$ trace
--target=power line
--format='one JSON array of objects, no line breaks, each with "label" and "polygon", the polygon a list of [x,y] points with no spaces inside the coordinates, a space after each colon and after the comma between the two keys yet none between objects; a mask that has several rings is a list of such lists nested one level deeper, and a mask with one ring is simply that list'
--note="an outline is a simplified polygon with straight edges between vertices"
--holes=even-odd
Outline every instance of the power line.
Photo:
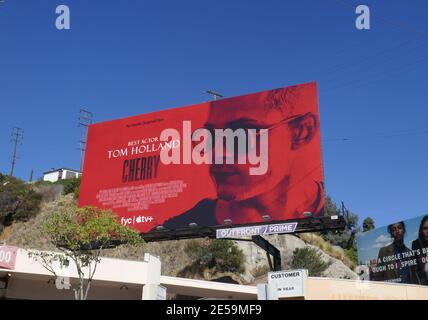
[{"label": "power line", "polygon": [[84,157],[86,149],[87,138],[88,130],[89,125],[92,124],[93,116],[92,112],[82,109],[80,109],[79,114],[78,121],[79,119],[78,125],[83,127],[82,140],[79,141],[80,145],[79,151],[80,150],[81,151],[80,166],[80,172],[83,172]]},{"label": "power line", "polygon": [[21,144],[22,146],[23,134],[24,130],[23,129],[18,127],[14,127],[12,130],[12,134],[11,135],[12,138],[11,143],[13,140],[14,145],[13,149],[11,167],[10,176],[13,176],[14,170],[16,164],[17,154],[17,148],[18,144]]},{"label": "power line", "polygon": [[[362,68],[366,70],[370,70],[372,66],[376,67],[394,59],[397,55],[401,59],[403,59],[405,54],[416,50],[428,44],[428,39],[424,39],[424,41],[420,43],[413,47],[409,47],[406,45],[414,41],[413,39],[409,39],[404,42],[392,47],[377,51],[374,54],[368,55],[360,59],[354,60],[349,61],[340,65],[336,68],[332,68],[326,72],[325,78],[329,78],[336,73],[346,69],[351,69],[356,67],[362,64]],[[398,51],[393,51],[403,47],[406,47],[404,54]],[[381,57],[381,61],[376,61],[376,57]],[[375,61],[373,62],[373,58]],[[365,62],[369,62],[368,64]]]},{"label": "power line", "polygon": [[[404,59],[404,55],[420,49],[428,44],[428,32],[417,32],[418,37],[415,39],[409,39],[403,42],[386,49],[380,50],[372,54],[366,56],[360,59],[350,61],[350,62],[338,64],[335,68],[329,68],[326,72],[326,78],[330,77],[334,74],[345,69],[353,68],[363,63],[363,68],[367,70],[378,67],[379,65],[384,64],[394,58],[398,54],[400,59]],[[418,45],[412,47],[408,47],[407,45],[421,38],[422,38],[422,42],[416,44]],[[355,7],[348,2],[344,0],[334,0],[349,7]],[[406,51],[403,53],[397,52],[397,49],[400,49],[404,47]],[[377,57],[381,57],[381,61],[371,61],[372,59]],[[332,83],[333,85],[336,81],[327,81],[328,84]],[[421,60],[415,62],[417,63],[422,62],[425,58]],[[354,80],[349,84],[352,84],[356,81]],[[407,67],[407,65],[404,65],[400,67]],[[364,81],[365,83],[366,77],[365,79],[359,79]],[[367,78],[371,78],[368,74]],[[340,89],[343,86],[339,86]],[[328,91],[331,88],[327,88]],[[364,62],[369,62],[368,64]]]},{"label": "power line", "polygon": [[366,85],[374,80],[378,80],[384,78],[388,78],[395,75],[398,71],[400,75],[405,72],[409,71],[416,66],[427,61],[428,57],[424,57],[421,59],[419,59],[410,63],[404,64],[400,66],[396,69],[393,68],[389,70],[380,72],[374,75],[367,75],[366,77],[352,80],[335,87],[326,88],[325,92],[333,91],[335,92],[340,89],[346,88],[350,86],[354,89],[361,86]]},{"label": "power line", "polygon": [[[426,44],[428,39],[428,33],[424,32],[418,32],[416,37],[413,39],[408,39],[405,41],[394,45],[388,48],[377,51],[375,53],[371,54],[365,56],[360,59],[354,59],[349,62],[344,62],[333,64],[325,68],[318,68],[314,71],[326,74],[326,77],[330,77],[331,75],[336,73],[345,69],[351,68],[366,61],[371,59],[382,55],[382,62],[384,62],[384,54],[390,54],[394,55],[396,50],[402,48],[415,41],[422,39],[422,43],[419,43],[415,49]],[[344,4],[348,7],[356,8],[357,7],[351,4],[340,2],[342,4]],[[342,48],[345,53],[349,49],[349,45],[348,47]],[[360,41],[354,45],[362,46],[361,45]],[[409,52],[408,48],[406,48],[406,52]],[[402,54],[398,53],[401,58]],[[341,0],[334,0],[339,1]]]},{"label": "power line", "polygon": [[408,130],[392,131],[380,133],[373,133],[364,135],[356,136],[352,136],[340,138],[335,138],[327,139],[323,140],[323,144],[325,142],[346,142],[354,140],[363,139],[371,139],[369,140],[377,139],[381,139],[395,137],[428,134],[428,129],[418,129],[414,130]]}]

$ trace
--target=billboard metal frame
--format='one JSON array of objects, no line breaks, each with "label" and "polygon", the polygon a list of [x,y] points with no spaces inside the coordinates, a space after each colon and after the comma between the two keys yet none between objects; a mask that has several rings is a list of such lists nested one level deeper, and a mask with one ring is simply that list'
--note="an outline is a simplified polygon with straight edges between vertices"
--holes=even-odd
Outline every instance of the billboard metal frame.
[{"label": "billboard metal frame", "polygon": [[[320,137],[317,82],[311,82],[232,97],[213,102],[175,108],[98,123],[90,126],[83,178],[78,206],[93,205],[112,210],[121,219],[121,223],[135,228],[147,242],[156,241],[208,237],[215,238],[216,232],[226,238],[256,235],[308,232],[341,227],[340,220],[323,219],[323,198],[325,194]],[[212,128],[242,127],[240,132],[247,134],[246,128],[258,136],[287,123],[302,127],[310,124],[312,134],[300,140],[306,142],[298,146],[293,144],[286,128],[281,129],[266,147],[273,150],[270,154],[266,152],[266,157],[259,156],[259,167],[238,157],[238,162],[234,172],[219,170],[207,170],[207,165],[223,165],[235,163],[213,163],[214,149],[205,146],[210,152],[209,161],[190,161],[184,152],[195,151],[184,146],[184,142],[192,144],[192,128],[205,129],[207,134],[212,132]],[[285,201],[280,206],[260,205],[256,215],[238,212],[227,203],[221,208],[215,207],[217,201],[226,192],[238,193],[231,202],[233,206],[245,198],[253,209],[257,206],[257,197],[271,192],[280,195],[273,202],[286,197],[293,201]],[[266,105],[271,110],[281,109],[281,113],[275,112],[270,124],[242,122],[247,116],[257,119],[266,115]],[[179,161],[166,162],[157,176],[157,167],[160,163],[161,151],[169,151],[176,148]],[[262,183],[259,178],[249,179],[249,175],[264,175],[267,171],[251,171],[260,168],[267,170],[268,165],[274,165],[275,177]],[[287,148],[299,149],[298,160],[289,163],[288,152],[284,152],[284,135],[291,141]],[[176,147],[168,146],[166,137],[175,138]],[[257,139],[253,141],[251,150],[257,151]],[[167,135],[165,130],[174,131],[178,136]],[[225,206],[230,211],[235,211],[233,215],[226,214]],[[205,165],[201,170],[195,170],[199,164]],[[240,111],[236,114],[236,106],[239,101]],[[285,160],[290,171],[283,169]],[[181,165],[172,169],[167,164]],[[245,155],[242,148],[235,151]],[[246,158],[251,155],[246,147]],[[260,158],[265,158],[263,167]],[[218,108],[216,112],[211,112],[212,108]],[[287,224],[293,224],[293,228],[288,228]],[[222,113],[221,118],[213,116]],[[234,142],[236,137],[232,129]],[[245,134],[245,143],[249,141]],[[232,232],[227,234],[225,228]]]},{"label": "billboard metal frame", "polygon": [[[216,238],[216,230],[224,228],[235,228],[282,223],[288,223],[297,222],[297,226],[295,232],[291,233],[277,233],[280,234],[289,234],[311,232],[315,232],[327,230],[344,229],[346,225],[345,217],[341,215],[342,216],[322,216],[313,218],[297,219],[270,222],[252,223],[253,224],[220,225],[209,227],[198,227],[198,226],[181,229],[171,230],[165,228],[165,229],[153,231],[146,233],[141,233],[141,237],[147,242],[187,239],[198,238]],[[241,238],[232,240],[246,241],[250,240],[252,239]]]}]

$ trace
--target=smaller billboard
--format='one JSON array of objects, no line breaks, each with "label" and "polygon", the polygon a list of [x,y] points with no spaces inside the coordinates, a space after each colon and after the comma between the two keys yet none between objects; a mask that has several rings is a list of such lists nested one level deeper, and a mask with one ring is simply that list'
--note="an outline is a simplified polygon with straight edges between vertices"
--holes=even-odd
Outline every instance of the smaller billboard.
[{"label": "smaller billboard", "polygon": [[428,215],[425,215],[410,219],[393,223],[387,226],[375,229],[371,231],[358,234],[357,237],[358,257],[360,265],[365,265],[368,267],[370,280],[375,281],[380,281],[411,284],[428,285]]}]

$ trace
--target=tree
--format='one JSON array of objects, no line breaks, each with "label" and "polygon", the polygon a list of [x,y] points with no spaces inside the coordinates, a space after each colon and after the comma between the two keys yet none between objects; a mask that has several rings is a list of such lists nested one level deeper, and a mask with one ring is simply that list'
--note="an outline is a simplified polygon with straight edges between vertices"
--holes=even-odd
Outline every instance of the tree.
[{"label": "tree", "polygon": [[363,225],[363,232],[365,232],[375,229],[375,224],[373,219],[369,217],[368,216],[365,220],[364,218]]},{"label": "tree", "polygon": [[216,240],[194,240],[187,243],[185,250],[186,254],[198,264],[201,269],[208,268],[214,268],[218,271],[223,272],[234,272],[243,273],[245,270],[244,265],[245,261],[245,257],[241,249],[231,240]]},{"label": "tree", "polygon": [[7,177],[7,176],[2,174],[1,172],[0,175],[0,182],[2,185],[5,181],[6,183]]},{"label": "tree", "polygon": [[138,232],[117,222],[116,217],[111,211],[103,210],[93,207],[85,207],[77,209],[71,205],[62,211],[53,214],[46,219],[42,227],[44,232],[51,242],[60,252],[50,252],[30,251],[29,256],[41,263],[43,267],[57,277],[57,271],[53,265],[59,262],[60,267],[68,266],[70,260],[74,261],[79,279],[79,283],[77,287],[73,288],[76,300],[86,300],[89,292],[92,280],[95,274],[102,250],[108,248],[121,244],[142,245],[143,241]]},{"label": "tree", "polygon": [[341,209],[335,204],[330,196],[327,196],[325,200],[325,214],[329,216],[336,215],[343,215],[345,220],[345,228],[342,230],[332,230],[322,231],[320,234],[325,240],[334,245],[339,246],[343,248],[345,253],[353,262],[357,264],[357,248],[355,239],[356,235],[360,230],[358,223],[359,218],[357,214],[351,212],[342,204]]},{"label": "tree", "polygon": [[291,269],[308,269],[309,276],[313,276],[317,277],[322,276],[324,271],[331,265],[331,261],[325,262],[322,259],[322,254],[314,248],[309,247],[297,248],[293,251],[293,259],[291,265]]},{"label": "tree", "polygon": [[32,186],[24,183],[22,180],[0,174],[0,232],[4,226],[10,225],[15,220],[26,221],[37,214],[39,212],[42,199],[42,195],[33,190]]},{"label": "tree", "polygon": [[341,209],[333,202],[331,197],[327,195],[325,202],[325,214],[329,216],[336,215],[343,215],[345,219],[346,224],[344,230],[329,230],[321,232],[321,236],[327,241],[334,245],[340,246],[345,249],[356,248],[355,237],[356,233],[360,231],[358,224],[358,215],[347,210],[343,204]]},{"label": "tree", "polygon": [[230,240],[213,240],[211,244],[210,249],[212,253],[212,259],[208,267],[215,267],[222,272],[237,272],[241,273],[244,272],[244,264],[245,258],[243,253],[241,249],[237,246]]},{"label": "tree", "polygon": [[64,186],[64,194],[76,193],[76,190],[79,189],[81,181],[81,180],[80,176],[79,178],[72,178],[68,179],[60,180],[56,183],[61,184]]}]

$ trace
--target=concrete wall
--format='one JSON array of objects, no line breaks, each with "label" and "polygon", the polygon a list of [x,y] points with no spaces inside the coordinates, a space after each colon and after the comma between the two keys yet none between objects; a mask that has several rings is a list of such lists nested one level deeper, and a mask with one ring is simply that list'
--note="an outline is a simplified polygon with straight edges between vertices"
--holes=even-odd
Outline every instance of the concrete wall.
[{"label": "concrete wall", "polygon": [[391,300],[410,300],[414,299],[419,300],[428,300],[428,287],[415,285],[400,284],[383,282],[363,282],[356,280],[335,279],[327,278],[313,278],[309,277],[307,285],[307,300]]},{"label": "concrete wall", "polygon": [[[142,285],[149,283],[159,283],[160,275],[160,260],[153,256],[149,256],[147,261],[138,261],[107,258],[101,258],[101,261],[98,265],[94,280],[141,284]],[[51,274],[37,261],[28,257],[28,251],[23,249],[19,249],[16,258],[15,269],[15,273],[41,275],[50,276]],[[78,278],[76,267],[73,261],[70,261],[70,264],[68,268],[60,268],[59,263],[55,264],[54,265],[57,274],[61,276],[66,276],[72,278]],[[84,271],[87,275],[90,271],[86,269]]]},{"label": "concrete wall", "polygon": [[56,172],[52,172],[44,175],[43,178],[44,181],[47,181],[54,182],[58,181],[59,176],[59,172],[57,170]]},{"label": "concrete wall", "polygon": [[[73,290],[57,290],[53,278],[35,280],[27,279],[11,278],[8,285],[7,296],[5,296],[9,299],[46,300],[44,299],[55,300],[73,300],[75,299]],[[143,286],[139,286],[123,285],[119,283],[105,284],[101,284],[95,281],[92,285],[87,299],[94,299],[92,300],[103,299],[109,299],[120,300],[124,299],[131,300],[142,300],[142,290]]]}]

